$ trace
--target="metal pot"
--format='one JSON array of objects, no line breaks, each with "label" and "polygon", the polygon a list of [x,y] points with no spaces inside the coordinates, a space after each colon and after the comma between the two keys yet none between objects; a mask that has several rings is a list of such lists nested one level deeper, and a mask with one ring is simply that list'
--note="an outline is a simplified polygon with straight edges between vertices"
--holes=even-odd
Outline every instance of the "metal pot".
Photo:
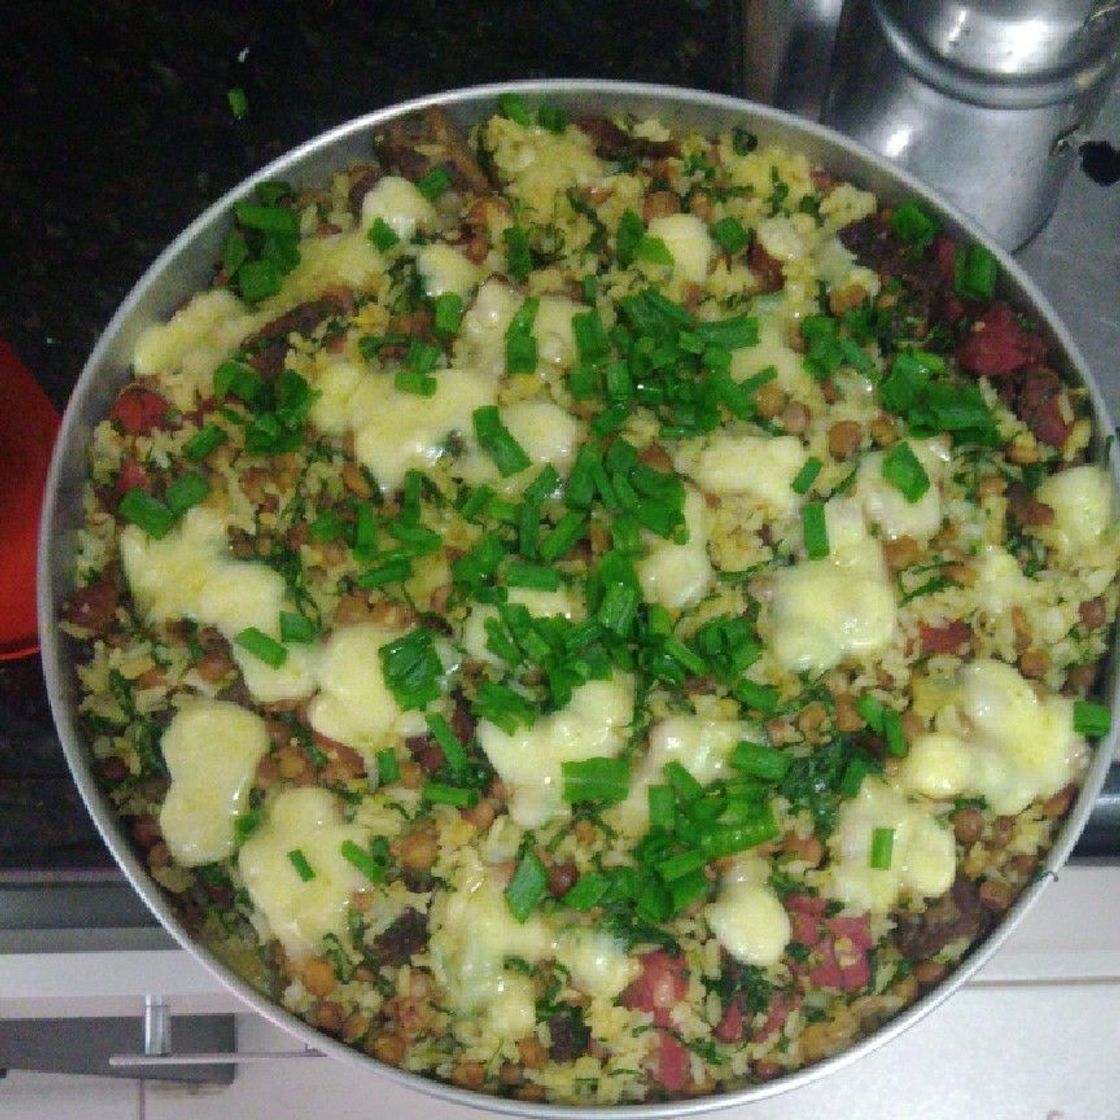
[{"label": "metal pot", "polygon": [[[48,479],[38,568],[39,618],[43,661],[53,714],[70,767],[92,817],[134,888],[179,943],[254,1010],[308,1045],[442,1099],[504,1113],[552,1117],[670,1117],[747,1103],[787,1091],[852,1063],[909,1027],[971,977],[994,953],[1072,849],[1107,773],[1115,741],[1100,744],[1078,799],[1036,881],[1026,889],[1000,925],[945,981],[893,1020],[841,1054],[777,1080],[710,1097],[656,1104],[592,1108],[536,1104],[486,1097],[386,1066],[320,1033],[266,999],[190,937],[135,851],[92,774],[91,757],[79,731],[73,649],[58,628],[60,607],[72,585],[75,533],[83,521],[82,494],[90,436],[128,378],[130,357],[138,335],[149,323],[169,317],[192,293],[208,284],[227,229],[232,204],[261,180],[283,178],[302,186],[323,182],[332,170],[368,155],[372,135],[395,118],[437,104],[462,128],[492,112],[499,94],[511,90],[532,98],[545,97],[574,113],[657,115],[669,122],[710,131],[744,125],[765,141],[787,143],[838,174],[876,191],[885,202],[910,196],[922,199],[952,234],[985,242],[978,226],[932,195],[916,179],[844,137],[786,113],[728,97],[667,87],[598,81],[561,80],[488,86],[439,94],[375,112],[331,130],[272,163],[219,200],[184,231],[150,267],[116,313],[85,366],[65,414]],[[1056,363],[1067,377],[1086,386],[1096,421],[1098,458],[1105,454],[1100,434],[1110,430],[1103,399],[1073,341],[1022,269],[1002,249],[992,247],[1002,269],[1003,294],[1038,317],[1053,345]],[[1107,671],[1106,693],[1117,711],[1116,658]],[[1113,477],[1117,477],[1117,455],[1112,453]]]}]

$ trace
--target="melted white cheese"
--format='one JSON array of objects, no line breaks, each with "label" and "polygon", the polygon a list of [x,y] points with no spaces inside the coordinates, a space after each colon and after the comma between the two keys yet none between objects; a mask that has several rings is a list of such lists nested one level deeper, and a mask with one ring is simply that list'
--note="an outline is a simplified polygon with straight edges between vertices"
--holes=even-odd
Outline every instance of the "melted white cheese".
[{"label": "melted white cheese", "polygon": [[[343,934],[350,895],[369,888],[368,880],[340,854],[342,845],[349,840],[365,849],[370,836],[361,827],[345,822],[333,794],[317,786],[284,790],[266,805],[264,821],[239,850],[238,866],[254,906],[266,918],[269,928],[291,958],[299,959],[317,951],[325,934]],[[303,882],[288,854],[295,849],[302,853],[315,876]]]},{"label": "melted white cheese", "polygon": [[[508,590],[508,603],[525,606],[533,617],[544,618],[559,615],[569,619],[582,618],[583,612],[570,592],[565,588],[549,591],[514,587]],[[477,660],[498,664],[502,661],[487,648],[488,635],[486,629],[486,621],[499,617],[496,607],[483,604],[472,604],[463,625],[461,641],[467,654]]]},{"label": "melted white cheese", "polygon": [[401,711],[385,681],[380,656],[381,647],[401,637],[404,632],[384,628],[372,623],[361,623],[336,630],[323,645],[317,660],[317,675],[322,689],[309,704],[308,720],[316,732],[346,744],[359,752],[371,763],[379,750],[385,747],[387,737],[405,721],[409,730],[413,730],[419,717]]},{"label": "melted white cheese", "polygon": [[536,828],[571,811],[563,796],[562,763],[600,756],[616,757],[624,746],[633,708],[632,680],[619,674],[608,681],[591,681],[575,690],[567,707],[537,720],[530,728],[520,727],[511,735],[485,719],[478,724],[478,742],[504,783],[511,788],[509,812],[514,821],[526,828]]},{"label": "melted white cheese", "polygon": [[454,352],[456,365],[474,368],[494,377],[504,374],[506,365],[505,348],[505,333],[512,318],[523,302],[523,298],[507,284],[499,280],[491,279],[482,285],[463,317]]},{"label": "melted white cheese", "polygon": [[402,241],[410,241],[418,229],[427,230],[435,224],[438,215],[434,207],[410,180],[395,176],[384,176],[364,197],[362,202],[361,229],[367,232],[377,218],[381,218]]},{"label": "melted white cheese", "polygon": [[1036,492],[1037,499],[1053,508],[1055,514],[1053,525],[1038,530],[1038,535],[1066,555],[1074,556],[1092,550],[1100,543],[1111,523],[1112,513],[1112,486],[1108,473],[1099,466],[1087,464],[1068,468],[1048,476],[1039,486]]},{"label": "melted white cheese", "polygon": [[832,499],[824,506],[830,550],[828,557],[799,563],[775,573],[772,598],[760,620],[760,632],[774,657],[783,668],[797,672],[821,672],[834,666],[848,656],[870,657],[888,647],[896,630],[896,600],[879,544],[868,533],[857,505],[851,499]]},{"label": "melted white cheese", "polygon": [[408,469],[428,469],[446,453],[447,436],[456,431],[468,446],[473,446],[474,435],[472,414],[477,408],[494,403],[496,390],[493,379],[470,369],[451,369],[436,372],[437,392],[429,398],[395,389],[392,376],[364,371],[355,364],[344,360],[330,363],[319,375],[314,385],[321,395],[312,406],[311,418],[316,427],[329,434],[354,433],[355,455],[387,491],[399,488]]},{"label": "melted white cheese", "polygon": [[344,233],[303,239],[300,243],[300,262],[285,278],[282,293],[268,303],[270,313],[319,296],[326,287],[340,284],[359,292],[375,287],[385,270],[385,261],[360,228]]},{"label": "melted white cheese", "polygon": [[640,973],[640,964],[614,937],[604,931],[574,927],[560,932],[556,940],[556,960],[568,970],[572,985],[595,998],[613,1001]]},{"label": "melted white cheese", "polygon": [[797,509],[802,499],[791,488],[794,479],[807,459],[807,453],[800,440],[793,436],[715,435],[700,454],[692,477],[703,490],[715,494],[743,493],[751,496],[765,511],[787,517]]},{"label": "melted white cheese", "polygon": [[648,824],[648,787],[665,781],[663,767],[670,762],[677,761],[702,784],[709,784],[727,771],[729,756],[739,742],[757,733],[757,728],[747,722],[714,720],[695,715],[675,715],[660,721],[651,728],[647,753],[637,767],[628,796],[610,815],[617,818],[629,832],[642,832]]},{"label": "melted white cheese", "polygon": [[481,280],[481,269],[456,248],[443,242],[435,242],[422,247],[416,254],[417,267],[424,285],[425,294],[430,298],[435,298],[445,293],[454,293],[465,299]]},{"label": "melted white cheese", "polygon": [[160,374],[162,388],[176,406],[185,410],[193,409],[199,399],[210,395],[212,374],[219,364],[232,356],[241,342],[254,328],[258,321],[229,290],[218,288],[195,295],[166,322],[151,325],[142,332],[134,347],[133,364],[138,376]]},{"label": "melted white cheese", "polygon": [[757,224],[756,235],[761,246],[769,256],[780,262],[785,263],[808,255],[811,248],[788,216],[780,215],[763,219]]},{"label": "melted white cheese", "polygon": [[535,1025],[535,1000],[532,979],[505,966],[506,959],[516,957],[532,965],[552,955],[553,935],[541,914],[533,913],[521,924],[511,915],[500,885],[484,868],[471,864],[455,882],[455,890],[439,892],[432,911],[432,933],[429,946],[437,979],[449,990],[454,1004],[468,1013],[485,1014],[490,1026],[503,1037],[518,1038],[532,1033]]},{"label": "melted white cheese", "polygon": [[197,866],[225,859],[234,851],[234,821],[248,809],[250,790],[257,764],[270,747],[264,720],[234,703],[197,699],[184,705],[176,714],[161,738],[161,750],[172,780],[159,815],[160,829],[172,855],[181,866]]},{"label": "melted white cheese", "polygon": [[884,537],[893,538],[908,536],[919,542],[927,542],[940,528],[943,515],[940,490],[938,485],[950,456],[947,439],[940,438],[907,441],[916,458],[926,471],[931,483],[926,492],[915,502],[909,502],[900,490],[883,477],[884,451],[868,453],[861,462],[853,495],[863,508],[868,522],[879,529]]},{"label": "melted white cheese", "polygon": [[[228,553],[226,527],[220,515],[207,507],[196,506],[161,540],[152,539],[136,526],[125,527],[120,536],[120,552],[125,574],[138,609],[147,620],[157,622],[186,618],[215,627],[231,642],[240,631],[252,625],[273,638],[279,637],[279,612],[285,607],[283,577],[263,564],[239,561]],[[307,696],[314,686],[308,649],[290,646],[286,663],[277,670],[235,645],[232,652],[254,697],[264,703]]]},{"label": "melted white cheese", "polygon": [[572,316],[587,309],[564,296],[546,295],[541,297],[533,325],[533,334],[537,342],[539,365],[563,371],[575,363],[577,351],[572,324]]},{"label": "melted white cheese", "polygon": [[791,935],[791,924],[788,914],[777,895],[767,883],[769,867],[763,859],[748,856],[740,859],[723,875],[717,899],[704,908],[703,914],[713,934],[730,955],[743,963],[764,967],[780,961]]},{"label": "melted white cheese", "polygon": [[648,225],[648,234],[663,241],[673,258],[675,275],[695,283],[702,283],[706,278],[714,250],[714,245],[706,224],[696,214],[678,213],[654,218]]},{"label": "melted white cheese", "polygon": [[738,381],[742,381],[772,366],[777,371],[776,384],[800,401],[819,399],[819,388],[811,375],[805,369],[803,356],[788,345],[787,336],[790,328],[785,316],[778,308],[758,312],[759,328],[759,342],[753,346],[740,347],[732,352],[731,374]]},{"label": "melted white cheese", "polygon": [[[856,909],[885,914],[904,893],[919,898],[938,897],[951,887],[956,871],[956,848],[952,832],[936,821],[929,806],[909,802],[903,793],[878,777],[865,777],[858,796],[843,803],[836,828],[828,843],[833,859],[827,894]],[[870,867],[872,836],[876,827],[893,829],[893,847],[890,867],[884,870]]]},{"label": "melted white cheese", "polygon": [[994,812],[1003,815],[1018,814],[1034,800],[1055,794],[1077,776],[1087,755],[1086,741],[1073,730],[1073,700],[1053,694],[1040,700],[1031,685],[1013,667],[993,660],[982,660],[961,668],[948,701],[935,716],[935,731],[917,737],[901,767],[900,778],[906,788],[930,797],[945,799],[961,795],[984,797]]},{"label": "melted white cheese", "polygon": [[695,604],[707,593],[713,578],[713,569],[708,555],[709,519],[703,496],[692,487],[687,487],[683,513],[689,536],[687,542],[680,544],[647,532],[642,535],[649,552],[635,564],[645,599],[671,609],[681,609]]},{"label": "melted white cheese", "polygon": [[1036,583],[1024,574],[1017,560],[1006,550],[996,545],[986,545],[978,556],[977,577],[974,592],[976,601],[984,611],[997,616],[1016,606],[1024,606],[1038,600],[1041,589]]}]

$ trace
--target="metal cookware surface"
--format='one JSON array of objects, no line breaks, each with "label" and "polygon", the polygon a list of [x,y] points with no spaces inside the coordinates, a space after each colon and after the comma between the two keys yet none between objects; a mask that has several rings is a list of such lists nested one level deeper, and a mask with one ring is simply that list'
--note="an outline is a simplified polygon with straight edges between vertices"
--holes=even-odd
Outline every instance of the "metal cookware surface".
[{"label": "metal cookware surface", "polygon": [[[913,178],[839,134],[779,111],[723,96],[666,87],[585,80],[512,83],[447,92],[375,112],[331,130],[272,163],[215,203],[177,238],[142,277],[109,324],[84,368],[65,415],[48,480],[39,558],[38,606],[43,662],[54,718],[76,782],[107,844],[142,898],[177,940],[252,1008],[308,1045],[445,1100],[504,1113],[553,1117],[664,1117],[703,1112],[754,1101],[789,1090],[848,1065],[888,1041],[931,1010],[986,963],[1044,886],[1050,875],[1040,873],[996,929],[945,981],[896,1017],[843,1053],[777,1080],[718,1095],[664,1103],[589,1108],[529,1103],[480,1095],[386,1066],[320,1033],[259,994],[190,937],[136,853],[92,773],[90,755],[79,730],[76,707],[78,692],[72,646],[58,629],[59,608],[71,588],[75,535],[83,520],[82,494],[90,436],[129,376],[130,357],[138,335],[149,324],[168,317],[197,290],[209,284],[229,223],[231,205],[264,179],[284,178],[301,187],[322,182],[336,169],[368,155],[373,134],[395,118],[432,105],[440,105],[459,126],[468,127],[493,111],[498,94],[512,90],[530,98],[545,97],[574,113],[657,115],[669,123],[712,131],[733,126],[746,126],[765,141],[786,143],[840,175],[878,193],[883,202],[918,196],[938,215],[949,233],[990,243],[976,225],[933,195]],[[1086,385],[1099,432],[1109,431],[1104,402],[1069,334],[1021,268],[1005,253],[993,246],[1002,270],[1002,294],[1039,317],[1064,375]],[[1115,743],[1114,736],[1099,745],[1079,797],[1044,865],[1050,873],[1066,859],[1104,780]],[[1105,693],[1116,711],[1117,685],[1114,655],[1106,672]],[[1115,492],[1118,459],[1114,448],[1111,461]]]}]

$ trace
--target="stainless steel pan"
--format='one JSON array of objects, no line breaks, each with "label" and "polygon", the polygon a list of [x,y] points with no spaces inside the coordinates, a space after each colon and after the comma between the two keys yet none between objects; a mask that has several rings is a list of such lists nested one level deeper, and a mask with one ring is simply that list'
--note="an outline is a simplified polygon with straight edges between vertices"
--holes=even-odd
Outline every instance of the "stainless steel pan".
[{"label": "stainless steel pan", "polygon": [[[1067,857],[1103,783],[1115,745],[1115,736],[1100,744],[1077,801],[1039,875],[987,939],[935,989],[847,1051],[775,1081],[709,1097],[658,1104],[589,1108],[527,1103],[476,1094],[386,1066],[318,1032],[263,997],[190,937],[141,861],[94,778],[88,749],[79,732],[76,709],[78,695],[72,646],[57,627],[61,604],[71,589],[75,534],[83,519],[81,499],[92,429],[107,413],[129,374],[129,361],[138,334],[152,322],[166,319],[193,293],[208,284],[229,224],[231,206],[260,180],[282,178],[301,186],[322,183],[334,170],[368,155],[373,134],[398,117],[437,104],[459,125],[466,128],[493,112],[498,94],[513,90],[531,99],[545,97],[575,113],[656,115],[669,122],[714,132],[732,126],[746,126],[763,140],[788,144],[834,172],[878,193],[883,202],[918,196],[939,216],[948,233],[987,243],[1001,263],[1003,295],[1038,318],[1053,345],[1055,361],[1064,374],[1087,388],[1099,433],[1111,431],[1103,398],[1077,348],[1048,303],[1014,260],[988,240],[978,227],[903,171],[834,132],[779,111],[724,96],[659,86],[584,80],[560,80],[486,86],[434,95],[373,113],[333,129],[270,164],[210,207],[165,250],[132,290],[101,337],[83,371],[66,412],[48,480],[38,567],[39,617],[43,661],[53,714],[69,764],[94,821],[135,889],[178,942],[254,1010],[310,1046],[445,1100],[504,1113],[553,1117],[670,1117],[748,1103],[789,1090],[853,1063],[909,1027],[962,985],[992,956]],[[1117,712],[1116,654],[1105,673],[1105,694]],[[1118,457],[1113,449],[1111,459],[1115,491]]]}]

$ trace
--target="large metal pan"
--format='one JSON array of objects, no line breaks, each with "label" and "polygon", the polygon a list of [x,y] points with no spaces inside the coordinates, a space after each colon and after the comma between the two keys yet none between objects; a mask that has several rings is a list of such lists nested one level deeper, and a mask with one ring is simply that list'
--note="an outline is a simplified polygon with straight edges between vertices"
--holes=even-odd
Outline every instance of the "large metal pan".
[{"label": "large metal pan", "polygon": [[[1050,339],[1061,372],[1087,389],[1099,434],[1111,431],[1102,396],[1073,341],[1045,299],[1014,260],[990,242],[976,225],[931,193],[915,179],[837,133],[776,110],[724,96],[659,86],[584,80],[560,80],[487,86],[438,94],[371,113],[313,139],[261,170],[211,206],[166,249],[132,290],[101,337],[83,371],[67,409],[48,480],[38,568],[39,618],[43,661],[54,717],[73,776],[103,837],[137,892],[176,939],[251,1008],[310,1046],[445,1100],[506,1113],[559,1117],[663,1117],[703,1112],[762,1099],[797,1087],[853,1063],[914,1024],[969,979],[993,955],[1070,852],[1105,779],[1116,738],[1100,743],[1077,801],[1037,877],[986,940],[948,978],[905,1011],[843,1053],[775,1081],[709,1097],[658,1104],[589,1108],[535,1104],[482,1096],[386,1066],[318,1032],[263,997],[190,937],[138,856],[94,778],[76,716],[78,694],[72,646],[57,628],[61,603],[71,589],[75,534],[83,519],[81,497],[91,433],[129,376],[129,360],[138,335],[148,324],[168,318],[192,293],[208,284],[229,224],[232,205],[262,179],[282,178],[304,186],[325,181],[331,171],[368,155],[373,134],[398,117],[437,104],[455,123],[466,128],[493,111],[498,94],[512,90],[532,99],[545,96],[575,113],[655,115],[674,123],[712,131],[745,125],[763,140],[788,144],[838,174],[877,192],[884,202],[918,196],[936,213],[949,233],[987,243],[1002,265],[1002,295],[1036,315]],[[1105,696],[1117,712],[1116,655],[1105,671]],[[1110,454],[1115,489],[1118,458],[1114,447]]]}]

